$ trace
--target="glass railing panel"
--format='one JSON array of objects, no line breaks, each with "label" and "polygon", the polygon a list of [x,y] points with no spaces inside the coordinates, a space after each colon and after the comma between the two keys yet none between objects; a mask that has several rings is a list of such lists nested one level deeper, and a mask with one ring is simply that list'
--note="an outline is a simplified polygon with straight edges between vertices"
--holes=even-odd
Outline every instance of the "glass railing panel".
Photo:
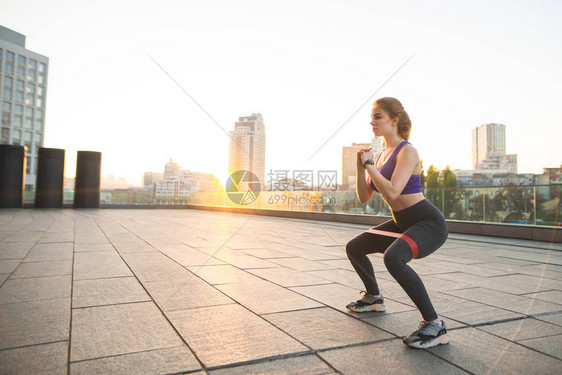
[{"label": "glass railing panel", "polygon": [[[447,220],[472,222],[499,223],[550,226],[562,226],[560,215],[561,207],[561,194],[562,184],[546,186],[511,186],[476,188],[442,188],[424,189],[425,197],[440,210]],[[390,209],[379,194],[375,194],[367,203],[360,203],[354,191],[261,191],[257,199],[249,204],[242,205],[234,203],[225,192],[200,192],[170,193],[168,196],[141,189],[129,190],[103,190],[100,195],[100,202],[102,206],[162,205],[167,206],[195,205],[229,207],[243,207],[261,209],[352,214],[391,217]],[[24,203],[29,206],[34,204],[35,190],[25,190],[24,195]],[[64,190],[64,201],[65,205],[73,205],[74,191]]]}]

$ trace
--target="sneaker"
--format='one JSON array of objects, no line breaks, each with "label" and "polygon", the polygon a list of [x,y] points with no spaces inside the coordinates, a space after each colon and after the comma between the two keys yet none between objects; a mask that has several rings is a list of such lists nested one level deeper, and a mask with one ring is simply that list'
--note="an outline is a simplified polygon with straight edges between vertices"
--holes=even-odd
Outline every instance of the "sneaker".
[{"label": "sneaker", "polygon": [[382,296],[376,296],[369,294],[365,292],[361,292],[365,295],[360,299],[355,302],[350,303],[345,307],[348,309],[355,312],[370,312],[368,311],[382,312],[386,310],[384,304],[384,300]]},{"label": "sneaker", "polygon": [[448,344],[450,340],[446,328],[445,324],[442,320],[440,325],[436,322],[430,322],[422,321],[419,326],[419,329],[409,336],[404,338],[403,341],[405,344],[415,348],[428,348],[443,344]]}]

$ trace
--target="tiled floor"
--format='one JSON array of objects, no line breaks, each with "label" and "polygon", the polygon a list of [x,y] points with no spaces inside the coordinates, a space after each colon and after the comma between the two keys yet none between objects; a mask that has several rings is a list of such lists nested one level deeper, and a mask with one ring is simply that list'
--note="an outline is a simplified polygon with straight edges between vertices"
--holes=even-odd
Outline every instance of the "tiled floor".
[{"label": "tiled floor", "polygon": [[344,309],[347,303],[358,298],[362,285],[346,258],[345,243],[367,226],[190,210],[66,210],[0,210],[0,373],[90,374],[94,373],[153,374],[181,373],[220,374],[276,373],[281,374],[377,373],[456,374],[549,374],[560,373],[562,363],[562,245],[536,242],[452,234],[441,249],[429,257],[409,263],[422,277],[438,313],[447,322],[452,343],[428,350],[409,349],[400,339],[415,329],[421,317],[409,298],[387,272],[380,255],[370,256],[388,309],[383,313],[354,314]]}]

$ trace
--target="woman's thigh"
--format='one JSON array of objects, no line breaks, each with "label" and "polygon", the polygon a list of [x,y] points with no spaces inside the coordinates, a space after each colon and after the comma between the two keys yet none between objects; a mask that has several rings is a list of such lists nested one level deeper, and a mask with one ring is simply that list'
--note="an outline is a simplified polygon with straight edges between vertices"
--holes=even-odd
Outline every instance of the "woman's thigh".
[{"label": "woman's thigh", "polygon": [[[393,237],[366,232],[363,232],[352,239],[347,243],[346,248],[348,254],[361,254],[384,253],[389,246],[397,239]],[[399,229],[392,219],[377,226],[372,228],[377,230],[397,233],[401,233]]]}]

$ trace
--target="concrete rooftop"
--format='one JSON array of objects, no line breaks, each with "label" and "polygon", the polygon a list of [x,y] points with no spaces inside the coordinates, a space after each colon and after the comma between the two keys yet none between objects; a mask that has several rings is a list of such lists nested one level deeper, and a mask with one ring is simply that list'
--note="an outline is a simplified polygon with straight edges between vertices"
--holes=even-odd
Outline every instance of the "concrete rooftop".
[{"label": "concrete rooftop", "polygon": [[345,304],[358,298],[362,285],[346,259],[344,245],[367,226],[192,210],[0,210],[0,373],[34,374],[131,373],[148,374],[171,373],[227,374],[269,373],[290,374],[372,373],[458,374],[556,374],[562,370],[562,245],[485,237],[452,235],[442,248],[429,257],[411,262],[426,284],[437,311],[449,326],[451,344],[427,350],[410,349],[400,339],[416,329],[421,316],[385,268],[380,255],[372,256],[376,274],[386,300],[387,312],[356,314],[346,311]]}]

